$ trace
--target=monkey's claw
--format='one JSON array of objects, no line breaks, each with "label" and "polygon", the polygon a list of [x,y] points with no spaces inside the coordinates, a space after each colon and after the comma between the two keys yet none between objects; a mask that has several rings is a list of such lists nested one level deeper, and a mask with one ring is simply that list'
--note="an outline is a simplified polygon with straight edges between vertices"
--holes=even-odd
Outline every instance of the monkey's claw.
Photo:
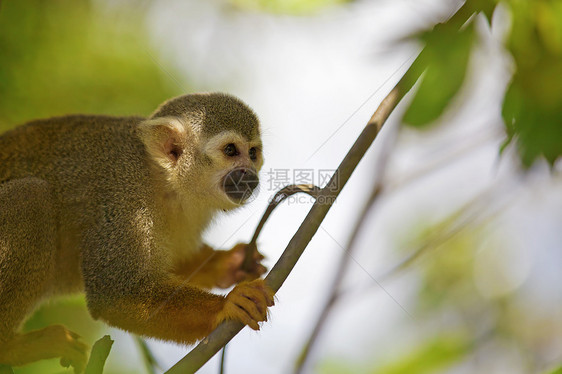
[{"label": "monkey's claw", "polygon": [[274,305],[274,292],[268,287],[267,287],[262,279],[257,279],[252,281],[240,283],[227,295],[224,306],[217,318],[217,324],[225,320],[237,320],[247,325],[254,330],[259,330],[259,326],[258,322],[267,321],[267,307]]}]

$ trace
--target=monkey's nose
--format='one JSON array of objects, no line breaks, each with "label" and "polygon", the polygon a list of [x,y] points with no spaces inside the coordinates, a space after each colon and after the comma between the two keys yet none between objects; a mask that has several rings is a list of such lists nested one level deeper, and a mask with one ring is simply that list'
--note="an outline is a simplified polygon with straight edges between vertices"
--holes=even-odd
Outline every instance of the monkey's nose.
[{"label": "monkey's nose", "polygon": [[255,189],[259,184],[259,180],[258,176],[254,170],[245,168],[238,168],[229,172],[223,179],[223,188],[227,196],[236,202],[239,203],[246,201],[252,194]]}]

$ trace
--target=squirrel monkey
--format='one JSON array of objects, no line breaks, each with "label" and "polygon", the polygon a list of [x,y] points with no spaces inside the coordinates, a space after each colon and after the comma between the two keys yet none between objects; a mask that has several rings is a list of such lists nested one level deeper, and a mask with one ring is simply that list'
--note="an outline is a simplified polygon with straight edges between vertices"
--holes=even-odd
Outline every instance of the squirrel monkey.
[{"label": "squirrel monkey", "polygon": [[[264,162],[258,117],[241,101],[231,95],[212,93],[179,96],[164,103],[148,118],[75,115],[33,121],[0,135],[0,363],[15,366],[46,358],[61,357],[61,365],[74,367],[75,372],[83,371],[87,357],[87,347],[76,334],[58,325],[25,334],[18,333],[19,326],[40,301],[51,296],[85,291],[89,314],[114,326],[137,334],[180,343],[192,343],[206,336],[221,322],[228,319],[237,320],[257,330],[259,322],[267,320],[267,307],[273,306],[273,293],[259,277],[266,272],[260,261],[263,257],[256,251],[253,269],[248,272],[241,269],[245,244],[239,244],[229,251],[216,251],[201,242],[201,234],[217,211],[229,211],[242,205],[258,184],[257,174]],[[238,283],[225,297],[204,290],[214,287],[226,288]]]}]

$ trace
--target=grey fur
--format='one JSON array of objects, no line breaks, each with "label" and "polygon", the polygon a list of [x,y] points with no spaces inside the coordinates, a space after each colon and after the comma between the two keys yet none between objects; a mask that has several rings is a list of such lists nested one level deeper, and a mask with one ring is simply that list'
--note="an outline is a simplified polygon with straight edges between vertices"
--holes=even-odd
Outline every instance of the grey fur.
[{"label": "grey fur", "polygon": [[169,100],[162,104],[149,118],[172,116],[182,118],[192,119],[196,117],[201,127],[202,134],[206,137],[211,137],[224,131],[231,130],[241,134],[248,140],[259,138],[261,134],[258,119],[254,112],[243,102],[239,99],[233,96],[222,93],[210,93],[206,94],[196,94],[180,96]]}]

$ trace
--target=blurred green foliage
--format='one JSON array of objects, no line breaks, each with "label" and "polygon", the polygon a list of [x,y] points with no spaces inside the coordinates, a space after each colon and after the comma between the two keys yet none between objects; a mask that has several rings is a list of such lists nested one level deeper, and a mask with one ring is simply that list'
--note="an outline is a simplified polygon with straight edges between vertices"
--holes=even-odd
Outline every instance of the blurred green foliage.
[{"label": "blurred green foliage", "polygon": [[88,1],[54,0],[50,1],[32,0],[9,0],[1,2],[0,15],[0,130],[8,128],[30,119],[72,113],[90,113],[128,115],[133,114],[147,115],[164,100],[180,93],[174,84],[153,60],[141,13],[133,9],[116,13]]},{"label": "blurred green foliage", "polygon": [[[510,365],[521,368],[520,372],[543,372],[544,367],[553,365],[545,352],[554,351],[559,345],[562,326],[558,310],[544,310],[537,304],[531,305],[522,283],[512,289],[496,294],[487,292],[483,288],[496,288],[496,284],[483,283],[482,272],[499,272],[493,277],[484,279],[501,279],[512,263],[507,257],[499,262],[504,267],[500,270],[487,262],[477,262],[489,253],[509,253],[506,237],[491,237],[493,230],[489,230],[489,221],[473,222],[466,221],[466,216],[456,212],[440,222],[409,231],[414,233],[407,247],[426,248],[410,271],[416,275],[417,300],[407,308],[415,317],[415,321],[404,320],[405,328],[396,332],[388,348],[383,339],[370,358],[361,363],[332,358],[321,363],[317,371],[324,374],[346,373],[395,374],[401,373],[416,374],[455,372],[465,372],[467,368],[473,372],[509,372]],[[558,368],[544,373],[559,374]],[[460,219],[464,228],[457,230]]]},{"label": "blurred green foliage", "polygon": [[551,370],[550,370],[544,373],[547,374],[562,374],[562,366],[559,367],[555,369]]},{"label": "blurred green foliage", "polygon": [[463,358],[466,353],[470,348],[467,337],[461,334],[456,334],[448,333],[426,341],[423,345],[416,348],[410,352],[406,352],[400,355],[397,359],[389,361],[369,367],[343,363],[336,360],[328,360],[321,365],[319,372],[326,374],[343,374],[347,373],[352,374],[368,373],[373,374],[428,374],[438,372],[450,366],[450,365]]},{"label": "blurred green foliage", "polygon": [[399,359],[380,366],[372,370],[371,373],[378,374],[428,373],[434,373],[445,368],[464,357],[470,346],[468,342],[468,337],[463,335],[454,335],[450,333],[446,333],[433,339],[430,339],[421,346],[411,352],[401,355]]},{"label": "blurred green foliage", "polygon": [[[422,269],[424,282],[420,286],[418,307],[421,312],[425,313],[452,302],[459,306],[470,306],[475,302],[474,298],[481,299],[471,278],[474,264],[474,253],[479,241],[486,236],[478,228],[472,227],[467,235],[457,234],[445,243],[432,249],[436,252],[431,261],[426,261]],[[426,228],[417,240],[421,242],[439,242],[438,236],[447,230],[447,225],[453,222],[449,220]]]},{"label": "blurred green foliage", "polygon": [[248,10],[254,10],[280,14],[299,15],[307,15],[325,9],[326,7],[346,3],[351,0],[229,0],[231,4],[236,7]]},{"label": "blurred green foliage", "polygon": [[403,118],[404,122],[413,126],[421,127],[435,120],[443,113],[449,102],[459,90],[464,80],[474,39],[474,28],[472,24],[459,31],[455,25],[447,23],[437,26],[429,31],[421,33],[418,37],[426,46],[420,57],[421,64],[426,67],[416,94]]},{"label": "blurred green foliage", "polygon": [[[505,48],[512,54],[515,65],[515,72],[504,99],[502,114],[506,126],[507,138],[504,147],[515,139],[523,165],[529,168],[538,157],[543,157],[552,165],[562,154],[562,85],[559,80],[562,75],[562,2],[554,0],[508,0],[500,3],[511,13],[511,28]],[[474,38],[473,18],[459,30],[459,25],[453,20],[437,26],[432,30],[420,33],[415,36],[425,47],[419,58],[426,70],[413,99],[404,116],[404,122],[417,127],[427,126],[441,115],[460,88],[464,80]],[[471,12],[484,14],[491,23],[497,0],[468,0],[466,4]]]},{"label": "blurred green foliage", "polygon": [[524,165],[529,167],[537,157],[544,156],[552,165],[562,154],[562,1],[538,0],[529,1],[511,0],[509,4],[512,14],[512,30],[508,40],[507,46],[513,57],[516,65],[516,71],[505,96],[502,114],[506,125],[509,142],[515,139]]},{"label": "blurred green foliage", "polygon": [[[0,5],[0,132],[31,119],[73,113],[85,113],[127,115],[135,114],[147,115],[166,99],[182,93],[177,86],[161,68],[162,61],[155,62],[144,27],[144,10],[137,8],[110,8],[111,3],[65,0],[7,0]],[[86,308],[83,296],[53,300],[41,306],[24,325],[24,331],[39,329],[59,322],[78,334],[90,345],[104,334],[107,327],[102,323],[93,321]],[[15,374],[36,373],[73,373],[71,369],[61,367],[57,359],[40,361],[22,367],[14,368]],[[105,373],[130,373],[130,368],[107,366]],[[123,360],[124,366],[131,363],[127,360]]]}]

